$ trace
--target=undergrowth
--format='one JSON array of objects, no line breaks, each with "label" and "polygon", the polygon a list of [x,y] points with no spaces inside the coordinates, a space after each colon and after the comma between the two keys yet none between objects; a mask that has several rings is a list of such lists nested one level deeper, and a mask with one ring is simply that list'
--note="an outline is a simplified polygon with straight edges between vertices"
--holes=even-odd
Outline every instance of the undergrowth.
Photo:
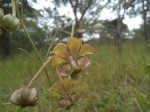
[{"label": "undergrowth", "polygon": [[[112,44],[106,45],[108,44],[102,44],[96,47],[97,54],[90,56],[91,62],[89,69],[89,73],[84,80],[88,85],[87,89],[85,89],[83,98],[77,106],[71,107],[70,112],[130,112],[150,112],[150,88],[149,90],[150,84],[150,74],[145,73],[144,69],[146,64],[150,63],[150,51],[146,50],[144,44],[145,43],[140,42],[128,41],[124,43],[123,48],[122,54],[118,53],[115,46]],[[0,59],[0,112],[20,112],[20,108],[12,105],[8,102],[13,91],[24,84],[26,84],[32,78],[34,73],[40,68],[39,62],[35,59],[34,53],[31,53],[31,57],[23,53],[21,53],[4,60]],[[49,93],[47,89],[48,87],[48,83],[45,76],[41,74],[41,76],[38,80],[38,91],[40,91],[40,99],[37,106],[23,109],[22,112],[51,112],[52,110],[51,101]],[[55,74],[50,71],[51,67],[50,65],[46,67],[50,75]],[[52,82],[56,82],[57,77],[52,76]]]}]

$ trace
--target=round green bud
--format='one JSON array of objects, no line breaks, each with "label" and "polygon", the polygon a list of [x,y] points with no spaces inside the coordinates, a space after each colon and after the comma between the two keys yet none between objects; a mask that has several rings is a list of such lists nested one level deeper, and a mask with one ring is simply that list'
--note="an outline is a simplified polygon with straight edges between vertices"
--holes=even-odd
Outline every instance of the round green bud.
[{"label": "round green bud", "polygon": [[19,20],[19,19],[12,15],[10,14],[6,14],[8,15],[5,15],[3,19],[1,24],[3,28],[7,31],[12,32],[14,32],[18,30],[20,25]]},{"label": "round green bud", "polygon": [[4,14],[3,9],[0,8],[0,23],[1,23],[4,17]]}]

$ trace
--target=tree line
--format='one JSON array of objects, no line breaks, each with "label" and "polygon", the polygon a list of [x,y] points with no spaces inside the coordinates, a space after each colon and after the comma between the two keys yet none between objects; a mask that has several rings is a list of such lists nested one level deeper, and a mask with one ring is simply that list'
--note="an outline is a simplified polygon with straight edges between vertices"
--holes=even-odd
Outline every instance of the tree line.
[{"label": "tree line", "polygon": [[[66,15],[62,15],[59,10],[59,8],[66,7],[71,7],[72,12],[74,16],[74,36],[80,38],[87,38],[85,37],[91,38],[97,35],[101,38],[109,38],[113,39],[119,50],[121,50],[122,40],[128,36],[132,36],[132,38],[140,38],[144,40],[144,41],[148,41],[150,37],[149,38],[150,33],[148,29],[150,28],[150,0],[115,0],[117,1],[109,0],[56,0],[52,1],[55,7],[49,7],[38,10],[32,7],[32,3],[37,3],[39,0],[25,0],[18,3],[23,5],[25,23],[32,38],[37,48],[41,48],[41,47],[49,45],[49,43],[56,32],[55,39],[61,41],[70,36],[73,22],[72,18],[71,18]],[[27,40],[24,36],[23,30],[21,29],[17,32],[13,33],[9,33],[0,26],[0,54],[4,57],[8,56],[12,53],[14,53],[18,48],[22,48],[28,51],[32,50]],[[143,22],[139,29],[134,30],[129,32],[127,25],[122,22],[126,16],[132,17],[139,16],[142,18]],[[5,14],[11,13],[11,0],[1,0],[0,6],[4,11]],[[100,20],[101,13],[104,9],[108,9],[112,11],[116,18],[112,19]],[[132,31],[132,35],[130,35],[131,33]],[[47,22],[52,21],[49,23]]]}]

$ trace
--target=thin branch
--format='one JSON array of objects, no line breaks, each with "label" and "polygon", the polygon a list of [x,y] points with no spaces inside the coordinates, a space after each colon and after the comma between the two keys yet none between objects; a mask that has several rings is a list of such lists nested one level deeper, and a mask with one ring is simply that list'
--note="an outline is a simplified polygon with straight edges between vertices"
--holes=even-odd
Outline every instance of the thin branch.
[{"label": "thin branch", "polygon": [[54,40],[56,36],[58,29],[56,29],[54,36],[53,35],[52,40],[50,44],[46,54],[45,59],[47,58],[51,50],[52,46],[54,42]]},{"label": "thin branch", "polygon": [[48,59],[45,63],[44,62],[42,66],[37,72],[28,84],[28,85],[26,86],[31,87],[34,82],[39,76],[41,72],[50,61],[51,59],[51,57],[49,58]]},{"label": "thin branch", "polygon": [[21,20],[24,21],[23,18],[23,7],[22,2],[23,4],[22,0],[21,1],[21,12],[20,10],[21,14]]},{"label": "thin branch", "polygon": [[[17,15],[18,16],[20,21],[20,25],[23,29],[25,33],[27,38],[29,41],[32,47],[36,53],[37,57],[39,60],[42,65],[43,63],[43,61],[38,51],[33,42],[31,37],[28,32],[23,20],[23,16],[22,18],[23,14],[23,10],[22,13],[21,15],[20,12],[20,11],[16,2],[16,0],[14,0],[16,5],[16,9]],[[44,67],[44,71],[47,78],[51,86],[51,81],[47,72],[45,68]],[[20,9],[22,10],[24,9]]]},{"label": "thin branch", "polygon": [[11,0],[12,4],[12,15],[15,16],[16,16],[16,6],[15,2],[17,2],[15,0]]},{"label": "thin branch", "polygon": [[72,1],[73,0],[69,0],[70,3],[73,10],[73,11],[75,18],[76,24],[78,20],[77,15],[78,2],[78,0],[76,0],[76,4],[74,5]]},{"label": "thin branch", "polygon": [[[37,57],[42,65],[43,63],[43,61],[39,53],[32,40],[31,37],[28,32],[24,24],[21,24],[22,27],[25,33],[26,34],[29,41],[33,48],[36,53]],[[51,81],[47,72],[45,68],[44,67],[44,71],[47,78],[51,86]]]},{"label": "thin branch", "polygon": [[72,28],[71,35],[72,38],[74,35],[75,30],[74,32],[75,24],[73,20],[72,24]]},{"label": "thin branch", "polygon": [[91,4],[88,4],[87,8],[86,6],[85,9],[82,14],[79,20],[80,22],[82,20],[88,9],[91,5],[93,3],[89,3]]},{"label": "thin branch", "polygon": [[59,29],[57,29],[57,30],[69,35],[71,35],[71,33],[70,32]]},{"label": "thin branch", "polygon": [[28,53],[25,49],[19,48],[18,49],[26,54],[32,58],[34,58],[29,54],[31,53]]},{"label": "thin branch", "polygon": [[[84,25],[86,25],[92,21],[93,20],[98,18],[99,16],[99,14],[95,13],[95,15],[93,15],[93,17],[89,19],[89,20],[84,23]],[[102,12],[102,9],[106,7],[109,2],[107,2],[104,6],[97,8],[97,11],[95,11],[100,13],[101,10]]]}]

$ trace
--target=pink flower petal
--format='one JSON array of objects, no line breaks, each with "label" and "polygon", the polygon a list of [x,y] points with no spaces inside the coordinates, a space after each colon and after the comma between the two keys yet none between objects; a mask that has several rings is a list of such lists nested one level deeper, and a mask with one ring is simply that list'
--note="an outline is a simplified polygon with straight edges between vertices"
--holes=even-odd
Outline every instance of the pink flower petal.
[{"label": "pink flower petal", "polygon": [[80,102],[81,101],[81,97],[75,92],[71,94],[71,98],[72,100],[75,104]]},{"label": "pink flower petal", "polygon": [[90,62],[88,58],[84,56],[80,57],[77,61],[80,69],[81,68],[83,70],[85,70],[90,64]]},{"label": "pink flower petal", "polygon": [[71,68],[69,64],[64,64],[60,67],[59,71],[61,76],[65,76],[69,75],[70,71],[71,73]]},{"label": "pink flower petal", "polygon": [[76,61],[71,55],[70,58],[70,64],[73,69],[78,69],[78,66]]},{"label": "pink flower petal", "polygon": [[58,101],[57,105],[58,103],[58,108],[61,109],[62,109],[66,108],[67,104],[67,101],[63,98],[62,98]]}]

